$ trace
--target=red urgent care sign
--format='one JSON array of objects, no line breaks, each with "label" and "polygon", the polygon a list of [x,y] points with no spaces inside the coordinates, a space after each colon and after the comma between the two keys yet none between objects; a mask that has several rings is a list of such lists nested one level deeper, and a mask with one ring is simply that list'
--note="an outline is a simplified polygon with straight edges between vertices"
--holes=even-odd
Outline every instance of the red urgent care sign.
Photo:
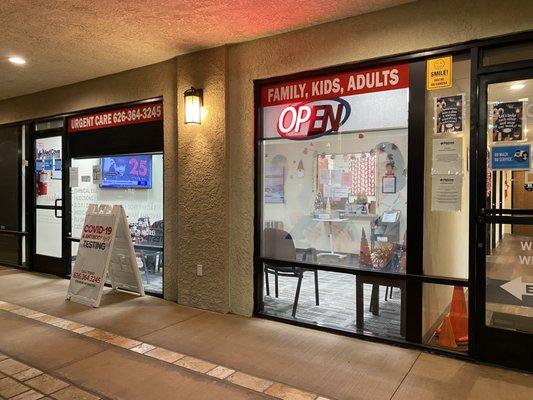
[{"label": "red urgent care sign", "polygon": [[332,74],[285,82],[270,85],[266,85],[261,88],[261,106],[265,107],[296,102],[306,102],[367,93],[405,88],[409,87],[409,71],[408,64],[397,65]]},{"label": "red urgent care sign", "polygon": [[162,102],[153,102],[111,110],[71,117],[68,120],[68,132],[76,132],[106,128],[120,126],[137,124],[161,120],[163,119],[163,111]]}]

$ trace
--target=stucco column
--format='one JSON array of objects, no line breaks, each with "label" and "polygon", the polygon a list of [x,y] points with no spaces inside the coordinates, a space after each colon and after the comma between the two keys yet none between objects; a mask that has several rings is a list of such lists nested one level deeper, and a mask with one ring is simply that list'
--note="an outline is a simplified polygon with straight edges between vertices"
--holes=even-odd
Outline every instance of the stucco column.
[{"label": "stucco column", "polygon": [[[228,201],[229,196],[228,177],[229,163],[226,121],[227,51],[226,46],[177,57],[178,131],[177,183],[178,187],[177,206],[178,229],[176,237],[171,240],[177,246],[178,280],[178,303],[220,312],[228,312],[228,254],[229,250]],[[192,86],[203,89],[204,112],[201,125],[188,125],[184,124],[183,92]],[[202,264],[203,276],[197,276],[197,267]]]}]

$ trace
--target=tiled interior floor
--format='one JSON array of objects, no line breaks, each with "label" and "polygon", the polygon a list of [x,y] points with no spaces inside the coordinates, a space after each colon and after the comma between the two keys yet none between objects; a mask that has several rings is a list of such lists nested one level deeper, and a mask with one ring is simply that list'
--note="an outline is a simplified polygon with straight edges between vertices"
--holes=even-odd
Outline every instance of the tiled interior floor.
[{"label": "tiled interior floor", "polygon": [[424,353],[420,351],[364,341],[261,319],[219,314],[185,307],[153,297],[141,298],[107,289],[100,308],[94,309],[64,300],[68,281],[44,275],[0,268],[0,335],[0,352],[25,364],[102,398],[119,399],[282,399],[287,400],[396,399],[530,399],[533,392],[533,375]]},{"label": "tiled interior floor", "polygon": [[[297,311],[296,319],[310,323],[329,326],[353,332],[358,332],[355,324],[356,314],[356,284],[354,275],[323,271],[318,271],[319,293],[319,306],[315,302],[314,274],[310,272],[304,273]],[[389,295],[385,301],[386,286],[379,286],[379,315],[375,315],[369,311],[372,285],[364,284],[364,330],[383,337],[400,338],[400,292],[399,288],[393,288],[392,300]],[[275,298],[274,283],[274,277],[271,273],[269,280],[270,286],[270,296],[266,295],[266,286],[264,290],[264,313],[271,315],[291,319],[295,293],[298,279],[293,277],[278,277],[279,297]]]},{"label": "tiled interior floor", "polygon": [[498,244],[486,258],[487,264],[486,281],[486,322],[488,326],[492,326],[502,329],[516,330],[524,332],[533,332],[533,296],[525,296],[521,299],[518,299],[502,287],[502,285],[520,276],[523,282],[533,282],[533,268],[530,263],[533,252],[528,246],[533,238],[532,236],[505,233]]},{"label": "tiled interior floor", "polygon": [[152,293],[161,294],[162,292],[163,284],[162,279],[163,281],[163,276],[162,272],[145,272],[144,269],[141,273],[141,279],[143,284],[144,290],[148,293]]}]

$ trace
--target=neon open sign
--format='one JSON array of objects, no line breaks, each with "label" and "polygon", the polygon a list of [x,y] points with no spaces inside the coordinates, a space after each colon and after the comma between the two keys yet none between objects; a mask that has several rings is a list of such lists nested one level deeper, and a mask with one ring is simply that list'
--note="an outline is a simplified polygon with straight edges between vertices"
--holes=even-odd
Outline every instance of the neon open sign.
[{"label": "neon open sign", "polygon": [[285,138],[295,140],[302,140],[314,138],[333,132],[338,132],[339,128],[344,124],[349,117],[351,112],[351,108],[348,102],[339,98],[329,100],[311,103],[303,103],[288,106],[282,110],[278,118],[277,129],[279,135]]}]

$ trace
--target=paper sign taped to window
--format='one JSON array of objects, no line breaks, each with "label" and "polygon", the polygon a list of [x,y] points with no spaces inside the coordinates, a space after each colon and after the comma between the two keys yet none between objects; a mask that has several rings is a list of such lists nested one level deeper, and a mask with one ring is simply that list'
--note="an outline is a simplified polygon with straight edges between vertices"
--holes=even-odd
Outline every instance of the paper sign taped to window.
[{"label": "paper sign taped to window", "polygon": [[70,187],[73,188],[78,187],[79,174],[79,170],[78,167],[70,167],[69,172],[69,179]]},{"label": "paper sign taped to window", "polygon": [[431,210],[434,211],[445,211],[454,212],[461,211],[462,191],[462,175],[432,175],[432,187]]},{"label": "paper sign taped to window", "polygon": [[432,175],[438,175],[451,174],[456,175],[462,173],[462,138],[444,138],[440,139],[433,139],[432,164],[431,171]]},{"label": "paper sign taped to window", "polygon": [[447,56],[443,57],[440,57],[427,60],[426,67],[427,72],[426,85],[427,90],[432,90],[439,89],[448,88],[452,87],[452,56]]}]

